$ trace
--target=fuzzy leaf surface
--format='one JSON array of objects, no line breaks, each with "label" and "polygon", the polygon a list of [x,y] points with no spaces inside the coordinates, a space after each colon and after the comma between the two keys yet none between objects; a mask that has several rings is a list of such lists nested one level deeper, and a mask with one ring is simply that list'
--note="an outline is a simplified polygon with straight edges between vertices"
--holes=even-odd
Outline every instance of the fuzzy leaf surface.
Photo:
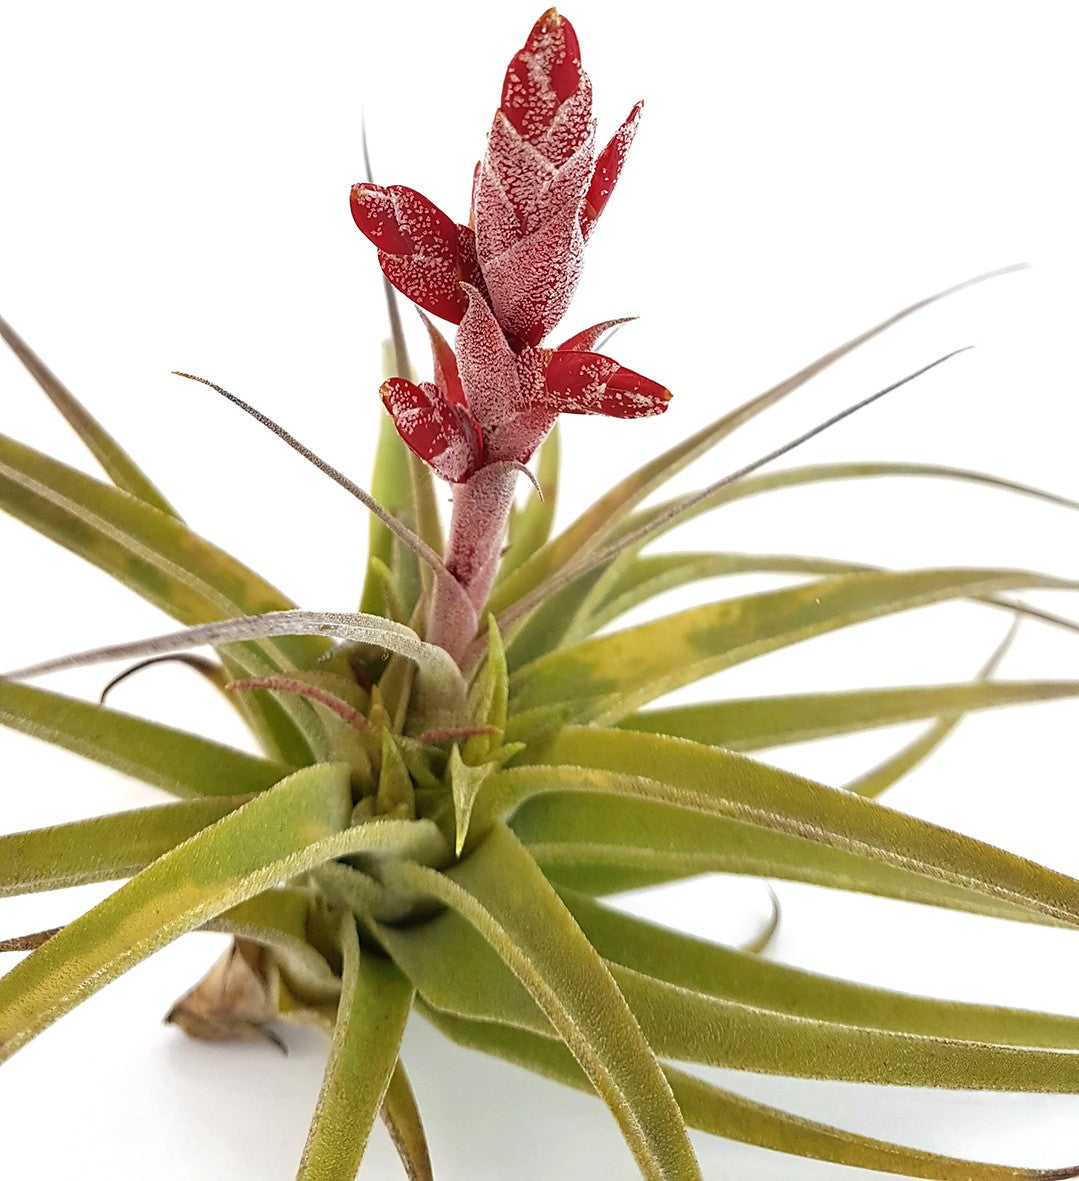
[{"label": "fuzzy leaf surface", "polygon": [[146,867],[159,857],[247,802],[248,796],[219,796],[109,814],[44,828],[0,836],[0,895],[19,894],[64,888],[80,884],[126,878]]},{"label": "fuzzy leaf surface", "polygon": [[530,754],[536,766],[513,768],[490,777],[492,798],[522,791],[593,791],[615,796],[632,796],[707,814],[727,816],[773,832],[798,836],[816,844],[863,855],[882,864],[908,870],[932,882],[952,885],[1071,926],[1079,926],[1079,881],[1002,850],[856,796],[831,789],[731,752],[683,740],[629,731],[569,727]]},{"label": "fuzzy leaf surface", "polygon": [[435,1181],[424,1128],[414,1093],[400,1058],[398,1059],[383,1101],[382,1118],[404,1168],[409,1181]]},{"label": "fuzzy leaf surface", "polygon": [[[707,991],[676,983],[616,962],[607,966],[655,1052],[663,1058],[788,1076],[954,1089],[1074,1092],[1079,1086],[1079,1054],[1067,1052],[1079,1044],[1079,1021],[1004,1011],[1014,1030],[1026,1022],[1042,1045],[1033,1049],[1001,1042],[990,1030],[998,1010],[975,1006],[971,1015],[962,1007],[904,1000],[934,1032],[913,1031],[809,1011],[791,1012],[752,996],[752,982],[732,997],[719,980]],[[487,944],[456,915],[443,914],[427,940],[402,932],[381,932],[386,946],[428,1002],[440,1009],[473,1019],[499,1021],[545,1035],[552,1032],[545,1016]],[[988,1040],[963,1039],[947,1030],[950,1016],[989,1035]],[[856,984],[841,986],[867,1006]],[[1051,1045],[1055,1034],[1063,1036],[1064,1048]],[[668,940],[662,949],[674,953],[677,945]],[[670,967],[677,972],[682,966],[676,958]],[[651,958],[660,958],[660,947],[654,947]]]},{"label": "fuzzy leaf surface", "polygon": [[1068,582],[1022,571],[951,569],[934,569],[905,572],[869,572],[831,577],[800,586],[710,603],[553,652],[516,671],[511,683],[515,694],[510,708],[519,711],[568,701],[572,716],[581,721],[610,722],[620,720],[651,699],[700,678],[761,655],[860,622],[951,599],[1026,587],[1068,588]]},{"label": "fuzzy leaf surface", "polygon": [[444,875],[417,866],[399,863],[387,868],[387,882],[427,893],[455,910],[486,939],[543,1010],[615,1116],[645,1178],[676,1180],[701,1177],[678,1107],[655,1058],[609,972],[525,850],[507,829],[495,828],[468,860]]},{"label": "fuzzy leaf surface", "polygon": [[[94,479],[13,440],[0,435],[0,508],[98,567],[176,619],[191,624],[292,607],[285,596],[231,556],[194,533],[180,521],[125,492]],[[247,706],[256,718],[261,734],[273,742],[276,754],[295,765],[308,761],[320,730],[307,704],[295,701],[285,716],[276,705],[260,711],[257,705]],[[246,675],[261,675],[289,669],[312,667],[327,650],[326,641],[313,637],[290,637],[265,645],[248,645],[230,650],[229,657]]]},{"label": "fuzzy leaf surface", "polygon": [[985,915],[1054,926],[1068,925],[1019,905],[985,897],[976,890],[942,881],[931,881],[916,872],[881,862],[869,854],[825,845],[788,833],[766,829],[747,822],[632,797],[558,793],[534,796],[515,813],[510,823],[548,876],[563,885],[591,894],[608,894],[712,872],[740,874],[802,882]]},{"label": "fuzzy leaf surface", "polygon": [[559,892],[596,949],[611,961],[682,988],[707,995],[719,996],[787,1015],[905,1034],[1008,1046],[1079,1049],[1079,1018],[1002,1007],[926,998],[847,981],[782,964],[654,924],[571,891]]},{"label": "fuzzy leaf surface", "polygon": [[343,966],[338,1015],[331,1041],[330,1052],[312,1123],[299,1166],[297,1181],[353,1181],[362,1160],[368,1139],[396,1065],[400,1041],[413,998],[412,988],[393,964],[360,950],[354,918],[349,915],[340,923]]},{"label": "fuzzy leaf surface", "polygon": [[956,685],[862,690],[735,700],[642,712],[619,721],[620,728],[679,737],[736,751],[751,751],[913,721],[945,714],[956,714],[1022,703],[1063,699],[1079,694],[1079,682],[1027,682],[978,682]]},{"label": "fuzzy leaf surface", "polygon": [[108,898],[71,923],[0,979],[0,1058],[9,1056],[53,1021],[115,977],[183,933],[200,926],[256,894],[340,856],[393,848],[411,826],[408,821],[378,821],[350,828],[351,794],[347,764],[323,764],[300,770],[155,861]]},{"label": "fuzzy leaf surface", "polygon": [[[1075,1169],[1036,1170],[967,1161],[886,1142],[806,1119],[752,1101],[708,1083],[672,1066],[663,1067],[687,1124],[693,1127],[724,1138],[798,1156],[932,1181],[1058,1181],[1079,1175]],[[592,1090],[586,1075],[559,1041],[506,1025],[465,1019],[438,1010],[421,1002],[419,1006],[427,1020],[456,1043],[496,1056],[583,1091]]]},{"label": "fuzzy leaf surface", "polygon": [[68,750],[181,797],[248,794],[267,790],[289,773],[289,767],[201,737],[116,710],[32,686],[0,681],[0,723]]}]

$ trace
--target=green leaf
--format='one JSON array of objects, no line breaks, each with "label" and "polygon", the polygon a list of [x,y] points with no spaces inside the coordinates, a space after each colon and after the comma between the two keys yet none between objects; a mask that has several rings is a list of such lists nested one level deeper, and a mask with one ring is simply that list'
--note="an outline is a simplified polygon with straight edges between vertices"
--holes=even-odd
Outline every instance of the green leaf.
[{"label": "green leaf", "polygon": [[539,1004],[615,1116],[645,1178],[700,1178],[700,1173],[673,1095],[629,1008],[603,964],[524,849],[506,829],[497,828],[468,860],[444,875],[413,865],[399,863],[386,867],[387,883],[429,892],[431,897],[454,909],[488,941]]},{"label": "green leaf", "polygon": [[[371,494],[390,513],[407,523],[414,520],[409,453],[388,415],[381,418],[371,485]],[[418,562],[412,554],[396,546],[393,534],[381,521],[372,516],[369,523],[368,566],[361,599],[361,610],[368,614],[389,615],[385,581],[380,569],[393,572],[399,569],[401,561],[411,568],[411,576],[405,580],[415,588],[419,583]],[[407,614],[408,604],[404,603],[400,605]]]},{"label": "green leaf", "polygon": [[[286,609],[293,606],[286,597],[232,557],[195,534],[179,521],[124,493],[10,439],[0,435],[0,507],[101,568],[180,621],[192,624]],[[308,637],[275,642],[283,667],[309,667],[327,650],[324,641]]]},{"label": "green leaf", "polygon": [[711,872],[741,874],[803,882],[968,912],[1056,926],[1067,924],[1035,914],[1023,906],[985,897],[976,891],[944,881],[930,881],[914,871],[881,862],[870,854],[823,845],[788,833],[763,829],[751,823],[632,798],[558,792],[533,797],[512,816],[512,826],[548,876],[569,887],[591,894],[613,893]]},{"label": "green leaf", "polygon": [[381,761],[376,798],[376,812],[382,815],[392,815],[401,819],[414,819],[416,813],[413,783],[395,740],[388,728],[383,728],[381,734]]},{"label": "green leaf", "polygon": [[[1079,1054],[1062,1053],[1052,1040],[1059,1033],[1067,1050],[1079,1047],[1079,1021],[991,1008],[898,998],[930,1032],[870,1020],[865,1025],[843,1011],[819,984],[806,1005],[774,1004],[776,989],[754,989],[751,969],[742,968],[743,987],[728,988],[721,977],[702,988],[691,988],[679,957],[685,954],[676,940],[657,938],[647,957],[652,962],[674,957],[661,974],[651,975],[624,962],[607,964],[654,1052],[665,1058],[771,1074],[898,1085],[971,1089],[1070,1092],[1077,1088]],[[458,915],[444,914],[417,933],[379,931],[381,940],[429,1004],[464,1017],[500,1021],[545,1035],[551,1032],[547,1019],[496,955]],[[581,927],[599,953],[613,947],[621,959],[627,953],[610,934],[620,928],[593,915],[590,927]],[[997,1016],[1015,1032],[1027,1027],[1047,1048],[1010,1044],[992,1031]],[[887,1004],[887,993],[843,984],[838,999],[855,996],[863,1012],[874,998]],[[972,1041],[949,1027],[954,1024],[987,1036]],[[637,932],[636,944],[645,943],[649,927]],[[681,978],[676,984],[664,978],[669,973]]]},{"label": "green leaf", "polygon": [[[687,1124],[693,1127],[724,1138],[798,1156],[931,1181],[1054,1181],[1079,1175],[1079,1170],[1034,1170],[966,1161],[897,1145],[794,1116],[724,1090],[670,1066],[663,1067]],[[454,1042],[504,1059],[579,1090],[591,1091],[591,1083],[559,1041],[501,1024],[463,1019],[418,1002],[422,1014],[439,1030]]]},{"label": "green leaf", "polygon": [[170,515],[179,516],[162,494],[113,438],[75,397],[6,321],[0,318],[0,335],[8,344],[45,393],[97,460],[114,484],[155,508]]},{"label": "green leaf", "polygon": [[[507,719],[509,689],[506,656],[501,637],[493,616],[488,616],[488,645],[485,660],[474,681],[469,697],[469,714],[476,725],[493,727],[500,732],[504,731]],[[466,742],[466,753],[477,756],[488,753],[500,740],[500,736],[475,736]]]},{"label": "green leaf", "polygon": [[[944,742],[964,716],[962,711],[940,716],[932,727],[878,764],[844,785],[844,790],[871,798],[878,798],[890,787],[931,755],[934,750]],[[1018,628],[1020,616],[1016,616],[1007,634],[978,673],[979,682],[985,684],[994,673],[1013,642]]]},{"label": "green leaf", "polygon": [[594,946],[604,957],[633,970],[696,993],[721,997],[789,1016],[924,1037],[954,1039],[1003,1046],[1079,1049],[1079,1019],[991,1005],[963,1003],[908,995],[798,969],[656,925],[576,893],[562,890],[561,896]]},{"label": "green leaf", "polygon": [[560,459],[560,432],[557,422],[538,451],[536,479],[539,487],[533,487],[523,508],[512,507],[510,514],[506,545],[499,564],[496,585],[505,579],[527,559],[548,541],[557,507]]},{"label": "green leaf", "polygon": [[397,1062],[398,1049],[412,1001],[413,989],[392,963],[360,951],[354,919],[350,915],[341,920],[343,969],[339,1008],[328,1061],[314,1115],[297,1174],[297,1181],[353,1181],[359,1168],[373,1123],[382,1104]]},{"label": "green leaf", "polygon": [[[1071,509],[1079,509],[1079,502],[1043,489],[977,471],[943,465],[902,462],[865,461],[801,466],[780,471],[753,475],[721,488],[679,516],[676,524],[681,524],[723,505],[763,493],[800,488],[807,485],[835,481],[886,478],[923,478],[956,481],[1033,498],[1048,504]],[[677,501],[668,501],[643,510],[625,522],[624,532],[629,533],[649,522],[661,518]],[[659,528],[657,537],[673,527],[673,523]]]},{"label": "green leaf", "polygon": [[1010,267],[972,279],[912,304],[817,359],[796,374],[719,418],[685,440],[664,452],[621,481],[603,496],[562,533],[538,551],[499,586],[491,597],[488,610],[498,614],[567,565],[577,556],[608,535],[634,507],[664,483],[755,416],[774,405],[837,361],[911,314],[971,285],[1018,269]]},{"label": "green leaf", "polygon": [[340,980],[325,957],[311,942],[315,916],[322,904],[310,890],[282,886],[257,895],[233,907],[203,925],[203,929],[224,932],[259,944],[271,950],[278,970],[284,974],[289,991],[308,1005],[317,1006],[337,999],[340,992]]},{"label": "green leaf", "polygon": [[[14,441],[0,435],[0,507],[38,531],[94,564],[181,622],[192,624],[292,607],[287,598],[238,561],[192,532],[183,523],[121,490],[114,488]],[[291,702],[288,721],[277,705],[244,704],[259,722],[261,738],[273,740],[275,756],[295,765],[308,761],[321,730],[307,703]],[[289,637],[266,645],[246,646],[230,651],[228,664],[250,676],[313,666],[328,649],[325,641],[312,637]]]},{"label": "green leaf", "polygon": [[[855,563],[800,557],[741,555],[711,553],[639,556],[639,544],[583,577],[536,609],[515,635],[511,646],[515,668],[559,643],[582,639],[627,611],[658,594],[693,581],[744,572],[801,573],[844,573],[867,567]],[[678,524],[724,505],[756,494],[834,480],[892,477],[938,478],[975,484],[1037,498],[1045,502],[1070,508],[1079,507],[1076,502],[1040,489],[977,472],[938,465],[906,463],[868,462],[805,466],[746,478],[721,488],[679,517]],[[629,533],[648,522],[662,518],[675,500],[646,509],[629,518],[619,532]],[[655,535],[660,536],[676,523],[672,521]]]},{"label": "green leaf", "polygon": [[953,685],[873,689],[735,700],[644,712],[621,720],[618,727],[628,730],[664,734],[735,751],[752,751],[918,720],[943,714],[952,715],[1028,702],[1055,700],[1079,695],[1079,682],[1028,681],[1024,682],[977,682]]},{"label": "green leaf", "polygon": [[0,895],[21,894],[128,877],[246,802],[247,796],[221,797],[168,804],[110,814],[44,828],[0,836]]},{"label": "green leaf", "polygon": [[419,730],[437,724],[459,725],[466,722],[466,687],[458,666],[443,648],[423,642],[411,628],[393,621],[363,614],[293,610],[270,612],[204,624],[144,640],[108,646],[53,659],[4,674],[9,679],[23,679],[56,671],[106,662],[182,651],[195,647],[273,638],[292,637],[310,638],[328,636],[385,649],[417,665],[417,685],[412,697],[412,721]]},{"label": "green leaf", "polygon": [[[729,553],[676,553],[642,556],[629,552],[612,562],[601,577],[594,580],[588,594],[582,597],[562,636],[561,643],[569,643],[584,639],[623,614],[662,593],[701,580],[746,573],[763,574],[823,575],[856,573],[868,569],[864,565],[809,556]],[[522,638],[530,631],[531,618],[519,633]],[[524,654],[515,646],[514,657]],[[532,618],[536,618],[543,612],[541,607]]]},{"label": "green leaf", "polygon": [[352,804],[348,765],[326,764],[302,769],[164,855],[99,904],[68,925],[0,979],[0,1057],[9,1056],[48,1025],[105,984],[181,934],[202,925],[252,896],[340,856],[393,848],[414,822],[378,821],[348,828]]},{"label": "green leaf", "polygon": [[0,681],[0,724],[59,746],[181,797],[248,794],[265,791],[289,773],[290,768],[180,730],[108,708],[35,687]]},{"label": "green leaf", "polygon": [[941,745],[962,719],[963,714],[954,714],[940,719],[923,733],[875,766],[842,786],[843,790],[872,799],[878,799],[884,792],[926,759]]},{"label": "green leaf", "polygon": [[517,671],[511,679],[513,711],[523,711],[547,704],[569,702],[575,719],[610,723],[625,717],[647,701],[684,684],[771,651],[863,621],[938,602],[1023,587],[1069,588],[1069,582],[1027,572],[998,570],[932,569],[906,572],[870,572],[837,576],[790,588],[710,603],[556,651]]},{"label": "green leaf", "polygon": [[418,1106],[402,1062],[399,1057],[383,1102],[382,1118],[403,1165],[409,1181],[435,1181],[425,1134]]},{"label": "green leaf", "polygon": [[853,853],[1020,908],[1072,926],[1079,926],[1079,881],[950,830],[893,811],[873,801],[828,788],[737,754],[683,740],[629,731],[570,727],[529,755],[537,766],[513,768],[490,777],[490,807],[499,796],[508,802],[534,792],[574,791],[629,795],[703,813],[741,819],[759,828],[802,837],[810,842]]},{"label": "green leaf", "polygon": [[455,743],[450,752],[447,772],[450,780],[454,811],[455,837],[455,852],[459,857],[465,844],[469,829],[472,810],[476,797],[485,780],[489,777],[493,770],[490,765],[468,766],[463,760],[458,747]]}]

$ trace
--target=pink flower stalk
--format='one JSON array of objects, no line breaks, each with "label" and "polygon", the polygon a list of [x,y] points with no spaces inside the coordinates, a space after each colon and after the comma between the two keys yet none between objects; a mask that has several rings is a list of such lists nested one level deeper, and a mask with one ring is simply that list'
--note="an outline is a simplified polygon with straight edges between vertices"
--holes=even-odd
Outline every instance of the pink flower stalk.
[{"label": "pink flower stalk", "polygon": [[383,384],[381,394],[404,442],[442,477],[456,485],[447,563],[478,613],[489,591],[519,468],[528,461],[561,412],[631,418],[662,413],[671,394],[663,387],[591,349],[613,320],[580,332],[554,349],[541,343],[564,315],[579,280],[585,244],[618,179],[642,109],[638,103],[608,144],[596,154],[589,79],[581,67],[577,37],[569,23],[552,8],[541,17],[508,68],[484,158],[475,171],[469,226],[457,224],[418,192],[403,186],[355,185],[350,204],[357,225],[376,246],[387,279],[421,308],[458,325],[454,349],[428,320],[434,358],[434,381],[416,384],[396,376]]}]

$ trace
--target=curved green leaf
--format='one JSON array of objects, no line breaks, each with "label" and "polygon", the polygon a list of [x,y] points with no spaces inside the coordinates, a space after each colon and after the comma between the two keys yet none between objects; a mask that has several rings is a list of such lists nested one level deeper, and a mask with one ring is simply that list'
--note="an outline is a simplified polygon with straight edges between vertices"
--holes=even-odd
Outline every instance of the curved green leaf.
[{"label": "curved green leaf", "polygon": [[[183,523],[133,496],[0,435],[0,507],[39,532],[86,559],[181,622],[191,624],[290,608],[290,600],[241,563],[188,529]],[[289,703],[287,719],[275,704],[243,703],[264,739],[271,740],[279,757],[296,766],[309,760],[322,732],[316,717],[305,702]],[[228,662],[249,675],[263,675],[287,669],[312,667],[327,650],[326,641],[313,637],[289,637],[264,645],[246,645],[230,650]]]},{"label": "curved green leaf", "polygon": [[843,785],[843,790],[872,799],[878,799],[887,790],[926,759],[941,745],[962,719],[963,714],[953,714],[941,718],[924,732],[876,765]]},{"label": "curved green leaf", "polygon": [[[687,1124],[692,1127],[732,1140],[803,1157],[932,1181],[1058,1181],[1079,1175],[1079,1169],[1035,1170],[961,1160],[890,1143],[807,1120],[752,1101],[669,1066],[663,1067]],[[443,1034],[459,1044],[496,1056],[577,1089],[591,1091],[589,1080],[559,1041],[501,1024],[461,1019],[418,1001],[419,1010]]]},{"label": "curved green leaf", "polygon": [[382,820],[348,828],[352,804],[348,765],[325,764],[304,768],[168,852],[87,913],[66,926],[0,980],[0,1058],[9,1056],[54,1020],[139,961],[183,933],[200,926],[254,895],[337,857],[393,847],[415,822]]},{"label": "curved green leaf", "polygon": [[[652,1048],[663,1058],[789,1076],[954,1089],[1072,1092],[1079,1088],[1079,1054],[1066,1052],[1079,1046],[1079,1021],[978,1006],[953,1006],[925,1001],[918,1012],[916,998],[900,998],[932,1032],[861,1023],[848,1016],[812,1011],[835,1006],[820,1003],[820,984],[802,1013],[762,1002],[750,981],[731,995],[721,978],[702,991],[610,961],[608,967]],[[495,1020],[546,1035],[551,1032],[547,1018],[486,943],[457,915],[446,913],[417,933],[380,930],[381,940],[427,1002],[443,1010],[472,1019]],[[1002,1014],[1014,1030],[1027,1026],[1044,1045],[1033,1048],[1003,1041],[992,1032],[993,1018]],[[990,1034],[987,1041],[962,1038],[948,1028],[950,1021]],[[650,958],[657,959],[662,949],[677,957],[681,947],[671,939],[656,942]],[[676,957],[666,970],[685,976]],[[1064,1048],[1051,1045],[1057,1033],[1064,1036]],[[848,994],[858,994],[858,985],[844,985]],[[887,1002],[888,994],[876,989],[877,997]]]},{"label": "curved green leaf", "polygon": [[248,796],[218,797],[141,808],[8,835],[0,836],[0,896],[65,888],[70,886],[130,877],[170,850],[247,802]]},{"label": "curved green leaf", "polygon": [[569,890],[559,892],[590,941],[605,958],[638,972],[694,992],[724,998],[795,1017],[932,1038],[942,1038],[1004,1046],[1079,1049],[1079,1019],[1000,1006],[957,1002],[915,996],[834,978],[782,964],[657,925]]},{"label": "curved green leaf", "polygon": [[[842,573],[866,568],[863,564],[799,557],[732,555],[715,553],[640,555],[638,545],[573,584],[536,609],[517,631],[510,646],[515,668],[554,646],[552,639],[565,643],[580,640],[632,608],[658,594],[693,581],[745,572],[798,573]],[[937,465],[908,463],[864,462],[814,465],[748,477],[721,488],[678,518],[678,525],[721,506],[756,494],[834,480],[898,477],[937,478],[974,484],[1028,496],[1062,507],[1077,508],[1077,502],[1031,486],[969,470]],[[662,518],[675,502],[671,501],[643,510],[629,518],[618,532],[630,533],[650,521]],[[674,522],[658,531],[656,537],[674,526]]]},{"label": "curved green leaf", "polygon": [[[878,798],[889,788],[931,755],[948,737],[965,715],[961,712],[942,715],[923,733],[877,764],[844,785],[844,790],[871,798]],[[978,680],[983,684],[992,677],[1011,645],[1017,632],[1020,618],[1017,614],[1007,634],[979,671]]]},{"label": "curved green leaf", "polygon": [[[628,561],[617,560],[610,565],[582,601],[565,631],[563,642],[568,643],[584,639],[615,619],[657,595],[695,581],[747,573],[762,574],[825,575],[863,572],[867,567],[855,563],[807,556],[705,552],[646,555],[629,554]],[[523,639],[528,635],[531,619],[519,633]]]},{"label": "curved green leaf", "polygon": [[297,1175],[297,1181],[354,1181],[373,1125],[397,1063],[398,1050],[414,991],[392,963],[360,951],[354,918],[350,915],[341,920],[343,968],[338,1016],[331,1042],[330,1055]]},{"label": "curved green leaf", "polygon": [[629,731],[570,727],[529,754],[536,765],[499,772],[490,777],[490,805],[500,797],[514,801],[534,792],[561,791],[599,792],[619,796],[631,795],[703,813],[725,815],[768,830],[802,837],[811,842],[850,852],[1046,916],[1071,926],[1079,926],[1079,881],[977,840],[889,809],[873,801],[828,788],[737,754],[683,740]]},{"label": "curved green leaf", "polygon": [[622,719],[647,701],[694,680],[780,648],[860,622],[938,602],[1023,587],[1072,588],[1067,581],[1021,571],[953,569],[934,569],[905,572],[869,572],[837,576],[790,588],[707,604],[556,651],[517,671],[511,679],[511,709],[516,712],[567,701],[576,720],[608,722]]},{"label": "curved green leaf", "polygon": [[[867,461],[801,466],[780,471],[750,476],[719,489],[679,516],[678,525],[731,502],[768,492],[798,488],[806,485],[836,481],[884,478],[917,478],[940,479],[975,485],[1036,499],[1048,504],[1071,509],[1079,509],[1079,502],[1044,489],[980,472],[943,465],[896,462]],[[643,510],[625,522],[624,531],[628,533],[653,520],[660,519],[677,501],[670,501]],[[660,536],[673,525],[659,528],[656,536]]]},{"label": "curved green leaf", "polygon": [[822,356],[789,378],[724,415],[644,465],[605,494],[562,533],[538,551],[495,590],[488,609],[498,614],[539,585],[619,524],[630,510],[664,483],[751,419],[778,402],[849,353],[915,312],[971,285],[1018,269],[1010,267],[974,278],[912,304]]},{"label": "curved green leaf", "polygon": [[35,687],[0,681],[0,724],[61,747],[181,797],[248,794],[267,790],[291,771],[289,767],[146,719]]},{"label": "curved green leaf", "polygon": [[659,1179],[700,1178],[700,1173],[673,1095],[637,1024],[610,975],[525,850],[506,828],[495,828],[474,855],[445,875],[403,862],[386,867],[386,882],[427,893],[457,912],[485,938],[539,1004],[614,1115],[645,1177]]},{"label": "curved green leaf", "polygon": [[968,684],[860,690],[736,700],[648,711],[620,720],[618,728],[666,735],[745,752],[844,734],[947,714],[952,715],[1028,702],[1055,700],[1079,695],[1079,682],[973,682]]},{"label": "curved green leaf", "polygon": [[928,880],[916,872],[881,862],[869,854],[823,845],[793,834],[763,829],[751,823],[634,798],[561,792],[533,797],[514,814],[511,824],[547,875],[562,884],[592,894],[613,893],[711,872],[742,874],[802,882],[981,914],[1055,926],[1067,924],[949,882]]},{"label": "curved green leaf", "polygon": [[403,657],[417,666],[418,678],[411,700],[413,707],[412,719],[420,728],[433,724],[461,724],[466,722],[466,687],[459,668],[443,648],[423,642],[410,627],[380,617],[350,613],[293,610],[263,613],[196,626],[144,640],[113,645],[52,659],[4,674],[8,679],[24,679],[56,671],[106,662],[183,651],[194,647],[273,638],[279,643],[282,637],[310,638],[328,636],[381,648]]},{"label": "curved green leaf", "polygon": [[[95,564],[180,621],[192,624],[291,608],[288,599],[246,567],[193,532],[176,519],[118,490],[10,439],[0,435],[0,507]],[[283,667],[308,667],[316,663],[328,645],[310,636],[275,641]]]},{"label": "curved green leaf", "polygon": [[383,1101],[382,1118],[407,1175],[409,1181],[435,1181],[424,1129],[416,1100],[402,1063],[399,1057]]},{"label": "curved green leaf", "polygon": [[114,484],[155,508],[172,516],[179,516],[162,494],[113,438],[74,396],[8,323],[0,317],[0,334],[96,459]]}]

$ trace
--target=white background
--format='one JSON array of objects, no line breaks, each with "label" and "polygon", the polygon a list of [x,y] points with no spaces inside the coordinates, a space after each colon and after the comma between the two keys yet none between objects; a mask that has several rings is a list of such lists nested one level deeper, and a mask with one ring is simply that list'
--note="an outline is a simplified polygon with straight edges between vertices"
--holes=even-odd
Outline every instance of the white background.
[{"label": "white background", "polygon": [[[646,114],[622,182],[594,238],[566,334],[601,318],[638,314],[610,351],[676,393],[658,422],[569,421],[563,520],[645,458],[903,304],[975,273],[1022,260],[1036,268],[954,298],[859,353],[705,461],[680,487],[698,484],[960,344],[978,347],[807,447],[798,461],[905,458],[977,467],[1079,496],[1075,459],[1076,209],[1073,42],[1069,4],[878,3],[645,4],[578,0],[570,10],[596,90],[601,139],[642,96]],[[366,110],[377,180],[416,186],[460,220],[506,64],[539,12],[519,2],[359,3],[6,4],[0,41],[0,108],[4,113],[0,231],[0,308],[138,458],[192,523],[310,608],[349,609],[357,597],[366,525],[361,508],[211,392],[169,376],[174,367],[206,375],[261,407],[357,479],[368,471],[378,412],[380,284],[373,252],[352,225],[345,198],[361,175],[360,114]],[[39,1038],[0,1071],[6,1171],[35,1177],[286,1178],[294,1173],[325,1050],[317,1036],[289,1032],[290,1058],[261,1047],[205,1048],[158,1024],[160,1015],[216,955],[217,940],[197,934],[168,949]],[[846,556],[900,566],[981,562],[1079,575],[1069,512],[940,483],[883,482],[788,493],[725,510],[677,539],[685,545]],[[1075,936],[782,886],[783,926],[771,954],[787,961],[909,990],[1075,1012]],[[417,1022],[406,1038],[406,1061],[425,1112],[439,1178],[632,1178],[635,1168],[599,1104],[450,1046]],[[890,802],[1079,875],[1073,704],[973,718]],[[1046,1167],[1079,1161],[1075,1098],[927,1094],[727,1075],[729,1085],[815,1117],[943,1151]],[[968,677],[1007,627],[988,610],[957,606],[870,627],[730,672],[715,687],[733,695]],[[162,629],[156,611],[7,518],[0,520],[1,667]],[[4,828],[13,830],[151,801],[155,795],[17,735],[1,734]],[[761,886],[716,880],[651,903],[665,918],[725,941],[746,937],[767,907]],[[157,670],[119,690],[115,704],[239,740],[215,700],[182,670]],[[92,471],[78,443],[9,356],[0,354],[0,429]],[[855,1173],[698,1138],[707,1177],[838,1179]],[[782,763],[839,784],[909,737],[904,728],[850,743],[782,751]],[[1079,639],[1026,624],[1002,675],[1076,676]],[[63,921],[86,901],[61,893],[0,907],[4,935]],[[391,1148],[379,1129],[361,1176],[396,1177]],[[92,694],[105,674],[93,670],[63,683]],[[1075,601],[1033,599],[1075,613]]]}]

